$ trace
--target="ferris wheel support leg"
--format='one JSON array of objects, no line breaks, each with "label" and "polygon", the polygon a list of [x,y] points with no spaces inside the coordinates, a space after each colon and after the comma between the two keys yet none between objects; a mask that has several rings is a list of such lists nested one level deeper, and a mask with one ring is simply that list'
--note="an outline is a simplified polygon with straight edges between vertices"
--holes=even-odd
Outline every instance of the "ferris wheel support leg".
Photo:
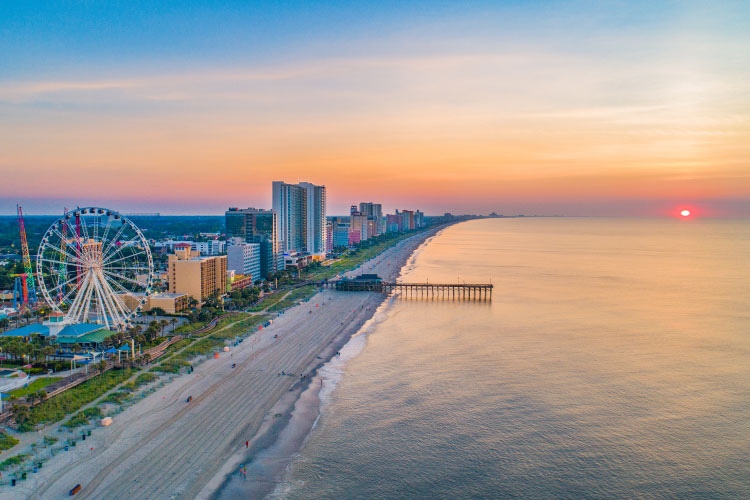
[{"label": "ferris wheel support leg", "polygon": [[99,282],[98,278],[95,274],[93,277],[94,288],[96,293],[97,301],[97,307],[99,311],[100,319],[103,319],[105,325],[108,330],[110,326],[109,321],[105,298]]},{"label": "ferris wheel support leg", "polygon": [[97,277],[99,285],[102,289],[102,294],[104,297],[104,303],[106,308],[110,310],[113,319],[113,323],[119,327],[124,323],[124,319],[127,315],[124,310],[119,307],[120,306],[119,299],[117,298],[115,293],[109,285],[102,273],[100,273]]},{"label": "ferris wheel support leg", "polygon": [[110,303],[110,307],[111,307],[113,311],[119,311],[120,318],[118,318],[118,323],[122,323],[128,315],[121,301],[114,290],[110,285],[110,282],[102,272],[99,277],[103,289],[107,292],[106,296]]},{"label": "ferris wheel support leg", "polygon": [[81,302],[84,298],[84,294],[82,292],[80,287],[77,287],[77,293],[65,317],[70,320],[75,320],[77,317],[77,310]]},{"label": "ferris wheel support leg", "polygon": [[86,288],[86,293],[84,299],[81,304],[81,310],[83,314],[82,318],[83,322],[87,322],[89,317],[91,301],[91,297],[95,291],[95,289],[90,273],[87,273],[86,277],[88,284]]}]

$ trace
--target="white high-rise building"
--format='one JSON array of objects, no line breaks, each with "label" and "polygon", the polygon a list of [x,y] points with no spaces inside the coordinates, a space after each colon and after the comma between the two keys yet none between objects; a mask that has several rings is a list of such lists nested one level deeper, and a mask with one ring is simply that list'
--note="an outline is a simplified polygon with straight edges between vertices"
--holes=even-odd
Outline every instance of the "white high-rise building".
[{"label": "white high-rise building", "polygon": [[326,190],[325,186],[317,186],[310,183],[303,182],[298,184],[306,190],[306,218],[305,243],[307,252],[314,256],[325,258],[326,252],[326,232],[327,228],[326,207]]},{"label": "white high-rise building", "polygon": [[324,258],[326,251],[326,187],[305,182],[297,184],[289,184],[275,180],[272,184],[272,200],[273,210],[279,214],[279,237],[283,251],[287,255],[302,253],[307,253],[319,258]]}]

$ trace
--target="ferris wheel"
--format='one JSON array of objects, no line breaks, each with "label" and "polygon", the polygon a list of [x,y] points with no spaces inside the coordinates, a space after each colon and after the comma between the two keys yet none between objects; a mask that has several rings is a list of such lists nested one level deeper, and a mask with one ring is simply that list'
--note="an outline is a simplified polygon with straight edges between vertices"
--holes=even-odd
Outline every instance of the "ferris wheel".
[{"label": "ferris wheel", "polygon": [[124,329],[145,304],[152,291],[154,268],[150,249],[142,232],[130,220],[113,210],[87,206],[70,211],[52,224],[42,238],[36,261],[39,288],[46,301],[55,311],[65,314],[65,320],[74,323],[94,321],[109,328]]}]

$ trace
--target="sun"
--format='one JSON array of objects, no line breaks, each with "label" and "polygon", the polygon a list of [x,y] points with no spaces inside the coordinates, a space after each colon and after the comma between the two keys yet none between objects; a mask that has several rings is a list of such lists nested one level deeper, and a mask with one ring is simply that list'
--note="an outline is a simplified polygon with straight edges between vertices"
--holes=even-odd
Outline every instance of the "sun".
[{"label": "sun", "polygon": [[680,211],[680,214],[681,216],[686,217],[690,216],[691,214],[690,210],[684,209]]}]

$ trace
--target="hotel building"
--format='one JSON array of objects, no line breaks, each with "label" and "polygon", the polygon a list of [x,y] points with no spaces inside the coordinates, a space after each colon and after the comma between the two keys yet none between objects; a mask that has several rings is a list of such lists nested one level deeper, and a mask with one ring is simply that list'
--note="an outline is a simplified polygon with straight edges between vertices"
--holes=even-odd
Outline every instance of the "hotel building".
[{"label": "hotel building", "polygon": [[184,293],[189,295],[200,302],[213,295],[222,295],[226,289],[227,256],[202,257],[193,255],[190,246],[186,244],[175,248],[175,254],[168,256],[169,292],[174,293]]}]

